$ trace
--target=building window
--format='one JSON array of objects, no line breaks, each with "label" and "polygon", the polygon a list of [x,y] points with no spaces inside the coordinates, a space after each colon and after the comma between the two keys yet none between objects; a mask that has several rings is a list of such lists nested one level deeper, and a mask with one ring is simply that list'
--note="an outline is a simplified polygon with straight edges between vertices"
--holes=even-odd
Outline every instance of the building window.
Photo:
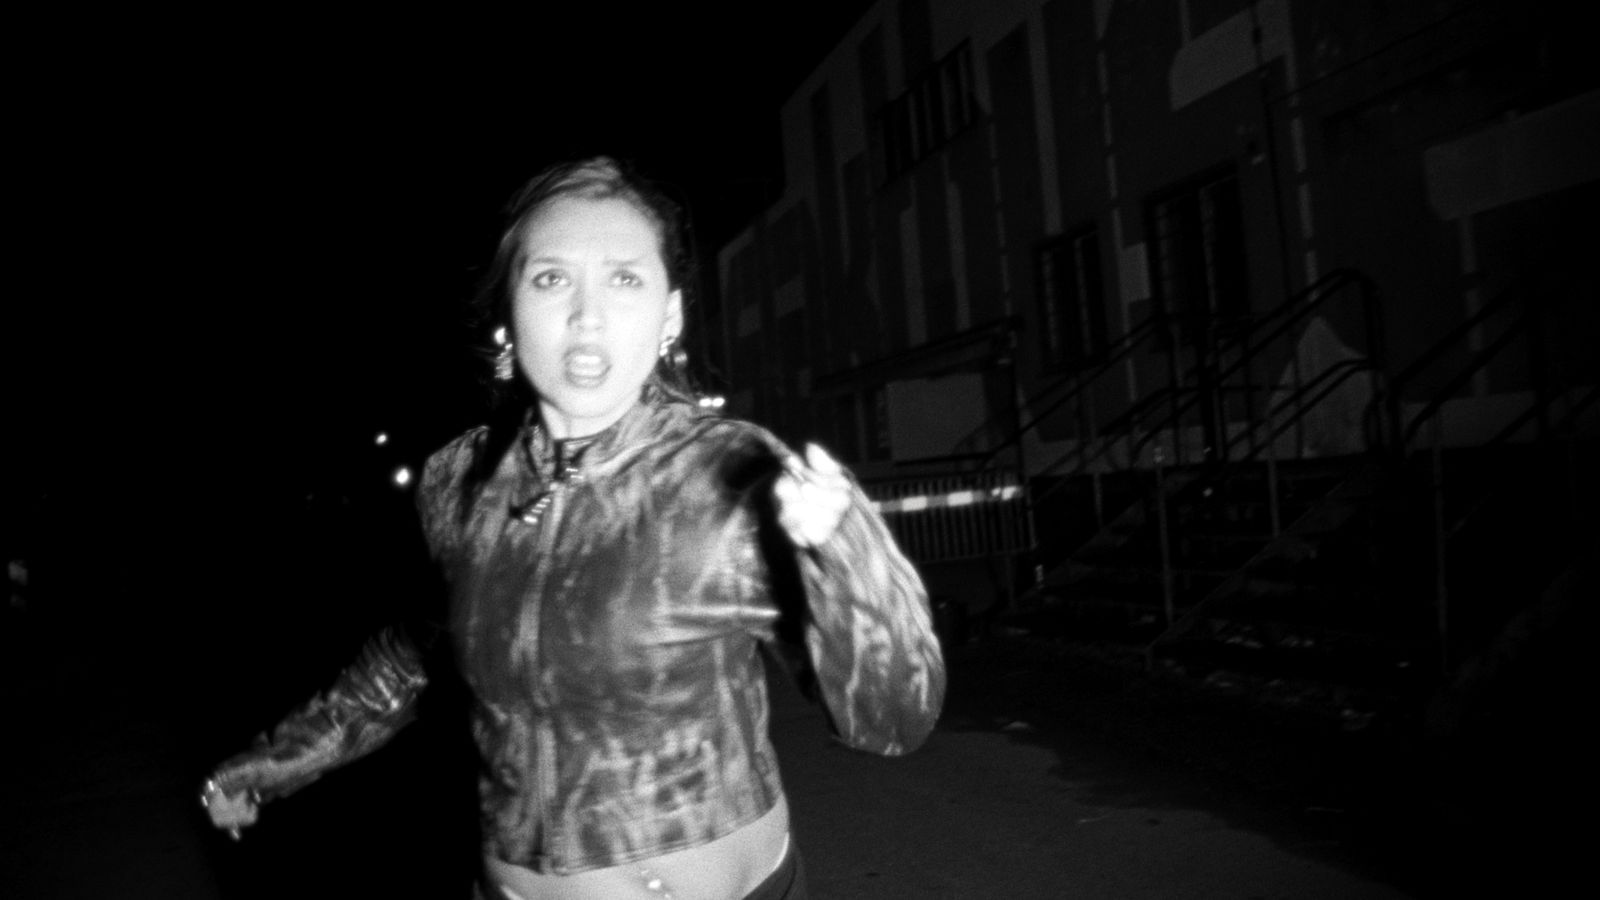
[{"label": "building window", "polygon": [[1204,175],[1153,198],[1149,205],[1152,279],[1159,311],[1173,318],[1183,339],[1190,344],[1239,322],[1249,309],[1244,238],[1237,177],[1231,169]]},{"label": "building window", "polygon": [[977,106],[974,98],[968,44],[964,42],[916,78],[904,93],[886,103],[874,116],[873,126],[881,146],[880,181],[888,181],[899,175],[972,123]]},{"label": "building window", "polygon": [[1107,345],[1104,294],[1098,231],[1090,227],[1051,240],[1038,250],[1040,318],[1042,346],[1046,368],[1053,371],[1076,371],[1104,359]]}]

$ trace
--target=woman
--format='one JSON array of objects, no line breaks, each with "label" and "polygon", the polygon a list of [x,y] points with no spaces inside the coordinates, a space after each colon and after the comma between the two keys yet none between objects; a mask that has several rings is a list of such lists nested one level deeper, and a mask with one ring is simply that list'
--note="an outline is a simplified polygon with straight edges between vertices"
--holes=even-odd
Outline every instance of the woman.
[{"label": "woman", "polygon": [[[604,158],[558,166],[536,178],[513,200],[486,294],[510,323],[496,370],[514,399],[494,424],[472,430],[431,456],[417,494],[424,530],[451,593],[450,635],[473,701],[472,727],[479,755],[484,897],[515,899],[802,897],[805,889],[768,729],[768,703],[759,648],[791,625],[803,635],[810,671],[841,741],[882,755],[909,752],[926,739],[942,704],[945,671],[920,581],[848,475],[814,445],[800,458],[760,427],[705,412],[681,386],[684,251],[676,208],[651,187]],[[255,822],[258,802],[287,794],[385,742],[407,719],[426,680],[415,643],[387,630],[374,639],[333,687],[216,771],[201,796],[217,826],[233,830]]]}]

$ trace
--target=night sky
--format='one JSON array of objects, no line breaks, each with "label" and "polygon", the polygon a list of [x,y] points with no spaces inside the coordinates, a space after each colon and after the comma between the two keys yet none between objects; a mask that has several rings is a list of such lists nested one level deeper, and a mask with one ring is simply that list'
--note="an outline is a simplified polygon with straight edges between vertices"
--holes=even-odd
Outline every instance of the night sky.
[{"label": "night sky", "polygon": [[11,261],[23,288],[9,292],[6,350],[12,417],[32,437],[20,468],[102,466],[110,456],[182,478],[187,464],[210,468],[225,447],[277,472],[321,466],[310,446],[330,441],[344,445],[387,427],[410,453],[422,452],[476,419],[461,308],[492,249],[500,206],[520,183],[553,159],[600,152],[628,158],[681,193],[693,213],[707,289],[714,289],[714,249],[782,190],[778,107],[868,5],[858,1],[805,5],[806,15],[780,22],[751,3],[690,15],[591,5],[598,12],[336,20],[284,16],[35,22],[12,35],[28,59],[8,142],[24,151],[12,174],[25,236]]},{"label": "night sky", "polygon": [[[714,288],[714,249],[782,191],[779,106],[866,9],[867,2],[805,3],[806,14],[780,22],[758,4],[727,4],[692,16],[589,3],[582,12],[412,18],[332,19],[279,12],[111,20],[82,13],[18,21],[10,33],[17,69],[8,111],[13,236],[3,342],[7,385],[5,540],[66,573],[98,569],[97,581],[121,585],[133,571],[194,569],[188,593],[206,594],[205,583],[295,552],[283,542],[302,528],[288,511],[370,489],[397,464],[413,463],[482,416],[463,307],[492,251],[502,205],[516,187],[551,161],[601,152],[629,159],[682,195],[693,214],[707,288]],[[380,428],[395,436],[382,452],[371,441]]]}]

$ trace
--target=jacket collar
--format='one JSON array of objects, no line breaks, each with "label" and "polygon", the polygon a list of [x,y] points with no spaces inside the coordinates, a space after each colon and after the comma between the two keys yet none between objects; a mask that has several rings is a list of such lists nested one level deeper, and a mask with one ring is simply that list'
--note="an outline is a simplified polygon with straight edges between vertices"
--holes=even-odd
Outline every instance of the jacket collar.
[{"label": "jacket collar", "polygon": [[[558,479],[558,468],[578,468],[590,475],[614,468],[635,455],[673,423],[694,417],[699,410],[683,402],[661,399],[643,399],[627,410],[617,422],[588,439],[581,439],[581,449],[574,448],[575,441],[554,440],[540,421],[536,407],[530,410],[518,439],[519,455],[524,465],[545,481]],[[563,450],[578,449],[576,467],[573,462]]]}]

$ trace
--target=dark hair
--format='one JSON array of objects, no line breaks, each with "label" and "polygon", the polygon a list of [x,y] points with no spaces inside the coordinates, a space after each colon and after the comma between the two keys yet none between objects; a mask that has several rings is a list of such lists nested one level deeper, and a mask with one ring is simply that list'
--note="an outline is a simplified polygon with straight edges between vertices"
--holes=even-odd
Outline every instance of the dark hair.
[{"label": "dark hair", "polygon": [[[497,326],[510,324],[512,293],[521,268],[526,233],[537,213],[556,199],[621,200],[633,206],[654,224],[670,289],[682,291],[686,308],[692,299],[688,290],[694,271],[687,240],[688,225],[680,207],[653,182],[634,171],[632,167],[606,156],[555,164],[530,180],[515,194],[505,208],[505,221],[493,260],[475,296],[476,321],[485,339]],[[693,399],[693,386],[683,368],[664,360],[657,365],[647,385],[681,399]],[[497,408],[508,401],[525,409],[533,401],[531,391],[521,377],[493,384],[496,394],[493,405]],[[486,372],[499,348],[487,339],[482,347]]]},{"label": "dark hair", "polygon": [[[505,208],[504,223],[494,256],[474,298],[474,326],[481,343],[486,384],[491,392],[489,431],[468,480],[469,491],[487,479],[525,421],[536,399],[531,387],[520,375],[504,382],[487,377],[499,348],[490,335],[499,326],[510,327],[513,290],[521,271],[526,233],[535,217],[549,204],[557,199],[621,200],[630,204],[654,225],[670,289],[681,291],[686,311],[692,300],[689,289],[694,275],[694,262],[689,251],[689,225],[680,206],[654,182],[639,174],[632,166],[607,156],[558,163],[540,172],[515,193]],[[646,395],[693,403],[696,392],[679,353],[670,353],[658,362],[645,384]]]}]

